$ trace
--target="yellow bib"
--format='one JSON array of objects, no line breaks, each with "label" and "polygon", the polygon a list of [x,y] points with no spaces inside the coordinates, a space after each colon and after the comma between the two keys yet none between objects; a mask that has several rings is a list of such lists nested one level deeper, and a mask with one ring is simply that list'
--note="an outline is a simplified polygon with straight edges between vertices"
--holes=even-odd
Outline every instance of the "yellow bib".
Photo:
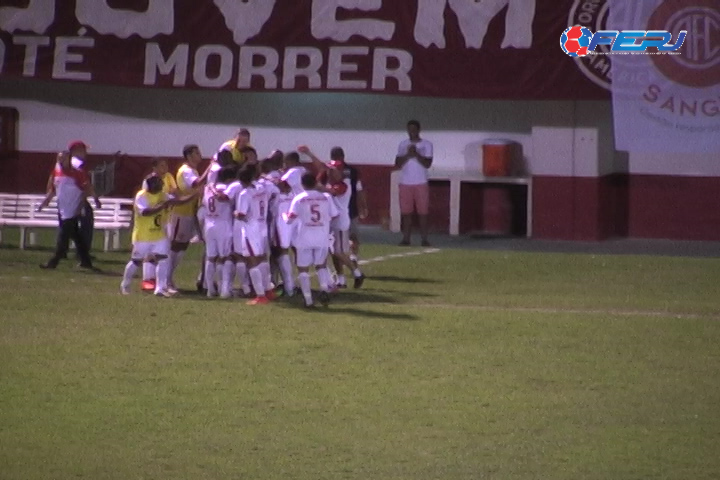
[{"label": "yellow bib", "polygon": [[[197,177],[197,171],[188,165],[184,163],[179,169],[176,176],[177,186],[179,191],[178,196],[185,196],[193,194],[194,192],[192,185],[186,185],[183,177],[184,172],[191,170]],[[197,206],[197,201],[191,201],[191,202],[173,207],[173,213],[182,216],[193,216],[196,214]]]},{"label": "yellow bib", "polygon": [[140,199],[144,199],[149,207],[157,206],[161,202],[166,200],[168,196],[166,193],[162,192],[156,194],[152,194],[142,189],[136,196],[134,210],[134,225],[132,235],[132,242],[153,242],[165,239],[166,237],[164,217],[164,211],[159,212],[154,215],[148,216],[141,215],[137,204]]}]

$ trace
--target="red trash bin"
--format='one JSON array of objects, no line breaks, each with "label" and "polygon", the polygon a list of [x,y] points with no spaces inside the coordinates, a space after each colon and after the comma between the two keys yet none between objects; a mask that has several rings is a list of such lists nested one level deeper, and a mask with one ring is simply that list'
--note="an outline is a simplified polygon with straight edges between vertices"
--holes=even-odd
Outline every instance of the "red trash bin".
[{"label": "red trash bin", "polygon": [[483,175],[488,177],[497,176],[509,176],[511,171],[512,158],[513,154],[513,142],[508,140],[500,139],[492,139],[484,141],[482,146],[483,168]]}]

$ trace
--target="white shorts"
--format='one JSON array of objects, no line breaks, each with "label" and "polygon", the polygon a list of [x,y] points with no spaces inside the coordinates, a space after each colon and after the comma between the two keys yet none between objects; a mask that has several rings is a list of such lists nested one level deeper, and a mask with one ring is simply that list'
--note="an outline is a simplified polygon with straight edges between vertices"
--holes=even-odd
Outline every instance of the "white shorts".
[{"label": "white shorts", "polygon": [[168,256],[170,249],[169,241],[166,239],[150,242],[145,242],[139,241],[134,243],[131,255],[131,259],[135,261],[143,261],[149,254],[157,255]]},{"label": "white shorts", "polygon": [[181,243],[189,243],[192,238],[196,235],[196,220],[194,216],[181,216],[173,214],[170,221],[171,233],[170,237],[171,241]]},{"label": "white shorts", "polygon": [[328,248],[315,248],[311,249],[297,249],[296,262],[298,268],[306,268],[312,265],[320,266],[320,265],[324,266],[326,263],[328,252]]},{"label": "white shorts", "polygon": [[242,255],[243,247],[242,223],[236,221],[233,222],[232,237],[232,250],[234,254],[238,255]]},{"label": "white shorts", "polygon": [[345,230],[341,231],[336,230],[332,232],[333,240],[332,250],[334,254],[348,254],[350,251],[349,230]]},{"label": "white shorts", "polygon": [[212,226],[206,226],[204,238],[205,239],[206,257],[210,258],[217,257],[223,258],[231,256],[233,244],[232,228],[225,225],[214,225]]},{"label": "white shorts", "polygon": [[267,237],[265,228],[260,228],[244,226],[242,232],[241,255],[245,257],[257,257],[266,255]]},{"label": "white shorts", "polygon": [[289,225],[283,220],[279,220],[274,223],[272,231],[272,246],[283,249],[288,249],[292,245],[293,233],[295,230],[295,225]]}]

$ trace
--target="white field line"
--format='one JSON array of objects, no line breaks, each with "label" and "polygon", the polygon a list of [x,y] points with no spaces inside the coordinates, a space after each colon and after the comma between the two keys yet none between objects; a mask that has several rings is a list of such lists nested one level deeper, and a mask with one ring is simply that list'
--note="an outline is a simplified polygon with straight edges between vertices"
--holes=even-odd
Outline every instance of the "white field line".
[{"label": "white field line", "polygon": [[430,254],[439,252],[442,250],[435,248],[428,248],[423,250],[415,251],[411,251],[403,253],[399,253],[386,255],[358,261],[358,265],[365,265],[371,263],[383,262],[389,260],[399,258],[405,258],[413,256],[417,256],[426,254]]},{"label": "white field line", "polygon": [[[593,309],[534,307],[523,307],[483,305],[472,305],[433,303],[406,303],[374,302],[370,305],[377,306],[400,308],[431,308],[463,310],[469,310],[483,312],[505,312],[559,314],[602,315],[638,317],[672,318],[681,319],[720,319],[720,315],[716,314],[689,313],[660,311],[628,310],[616,309]],[[358,261],[359,265],[383,262],[394,259],[405,258],[441,252],[439,248],[428,248],[424,249],[385,255]],[[100,278],[93,278],[93,274],[85,274],[80,281],[74,277],[68,280],[71,284],[84,283],[106,283]],[[20,280],[25,282],[43,280],[55,281],[51,276],[42,277],[21,276]],[[0,280],[15,278],[0,275]],[[313,277],[316,272],[312,272]]]}]

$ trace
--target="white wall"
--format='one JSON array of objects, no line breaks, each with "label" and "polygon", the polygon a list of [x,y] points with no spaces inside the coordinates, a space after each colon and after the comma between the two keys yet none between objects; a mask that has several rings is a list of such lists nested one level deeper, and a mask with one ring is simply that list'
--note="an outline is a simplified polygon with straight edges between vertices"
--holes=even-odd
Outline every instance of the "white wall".
[{"label": "white wall", "polygon": [[[183,144],[197,143],[206,156],[213,154],[220,144],[232,137],[237,130],[238,125],[219,125],[196,123],[176,123],[117,116],[26,100],[0,99],[2,105],[17,108],[20,113],[19,146],[21,151],[49,152],[63,149],[69,140],[81,139],[90,145],[92,151],[102,153],[121,151],[131,155],[154,156],[180,156]],[[363,164],[390,165],[394,162],[398,144],[407,134],[403,131],[364,131],[272,128],[243,125],[251,130],[253,144],[262,156],[277,148],[288,152],[301,144],[308,144],[322,159],[334,145],[343,146],[349,161]],[[465,169],[478,170],[482,167],[480,149],[484,139],[502,137],[521,143],[526,154],[532,149],[531,135],[505,134],[494,132],[456,132],[427,130],[421,135],[434,143],[435,169]]]}]

